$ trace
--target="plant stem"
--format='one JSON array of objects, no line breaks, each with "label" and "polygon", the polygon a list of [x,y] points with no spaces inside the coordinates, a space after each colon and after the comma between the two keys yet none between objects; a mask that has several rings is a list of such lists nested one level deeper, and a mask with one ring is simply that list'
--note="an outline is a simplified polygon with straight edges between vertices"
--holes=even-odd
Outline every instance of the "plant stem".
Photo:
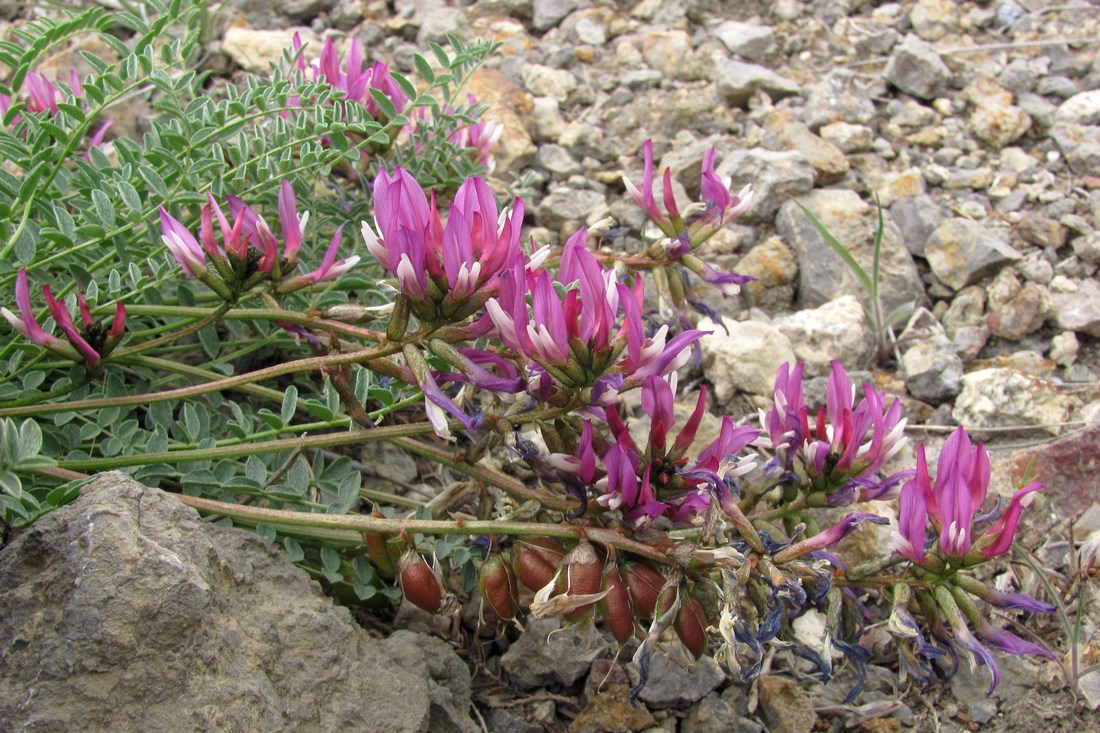
[{"label": "plant stem", "polygon": [[[383,340],[384,334],[377,331],[358,327],[338,321],[322,319],[298,312],[263,308],[230,308],[224,312],[223,318],[227,320],[263,320],[280,321],[331,332],[344,336],[379,342]],[[149,305],[134,305],[126,308],[131,315],[142,315],[190,318],[207,316],[211,312],[208,308],[179,306]]]},{"label": "plant stem", "polygon": [[121,350],[112,355],[117,358],[137,354],[160,347],[199,331],[222,317],[232,306],[228,303],[224,303],[213,311],[209,312],[202,318],[180,329],[148,342],[143,342]]},{"label": "plant stem", "polygon": [[363,515],[335,515],[294,512],[241,505],[176,494],[172,494],[181,502],[205,513],[228,517],[246,524],[268,524],[282,532],[304,527],[343,530],[356,533],[375,532],[386,534],[398,534],[404,531],[433,535],[480,535],[543,536],[571,539],[586,538],[664,564],[671,564],[671,560],[663,553],[650,546],[610,529],[553,523],[512,522],[489,520],[424,520],[378,517]]}]

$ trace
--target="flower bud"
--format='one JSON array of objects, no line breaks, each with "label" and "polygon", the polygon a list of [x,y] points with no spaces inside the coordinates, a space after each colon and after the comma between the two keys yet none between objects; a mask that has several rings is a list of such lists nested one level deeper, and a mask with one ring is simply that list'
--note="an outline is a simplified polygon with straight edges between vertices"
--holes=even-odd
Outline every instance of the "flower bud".
[{"label": "flower bud", "polygon": [[664,576],[652,565],[628,565],[623,568],[623,576],[628,588],[634,611],[640,619],[649,619],[653,618],[657,603],[659,593],[665,582]]},{"label": "flower bud", "polygon": [[519,609],[518,589],[516,576],[512,567],[500,554],[494,554],[486,559],[482,565],[479,577],[479,588],[483,601],[495,615],[504,620],[514,618]]},{"label": "flower bud", "polygon": [[627,584],[615,563],[609,563],[603,573],[601,590],[606,594],[597,604],[598,609],[607,626],[620,645],[624,644],[633,636],[635,628],[634,609]]},{"label": "flower bud", "polygon": [[701,603],[689,595],[685,595],[682,599],[679,611],[673,623],[675,631],[686,649],[698,660],[707,649],[706,624],[706,619]]},{"label": "flower bud", "polygon": [[[559,577],[558,583],[560,591],[567,596],[582,596],[598,594],[601,588],[602,572],[602,563],[594,546],[589,541],[582,541],[563,558],[562,565],[562,573]],[[594,608],[595,603],[588,603],[564,614],[566,621],[576,621],[582,618]]]},{"label": "flower bud", "polygon": [[516,576],[521,583],[530,590],[537,591],[552,581],[564,557],[564,549],[559,541],[546,537],[530,537],[518,540],[514,551],[513,566]]},{"label": "flower bud", "polygon": [[399,581],[401,589],[406,599],[423,610],[434,613],[440,609],[442,602],[442,588],[438,578],[423,556],[409,548],[401,557],[399,563]]}]

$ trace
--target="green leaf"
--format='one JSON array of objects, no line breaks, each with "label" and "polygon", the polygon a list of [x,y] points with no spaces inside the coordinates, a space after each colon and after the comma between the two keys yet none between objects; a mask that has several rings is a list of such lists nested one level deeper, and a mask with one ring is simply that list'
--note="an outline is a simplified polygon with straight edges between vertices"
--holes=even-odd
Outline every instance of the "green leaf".
[{"label": "green leaf", "polygon": [[91,195],[96,217],[101,224],[106,228],[110,228],[114,226],[116,215],[114,207],[107,195],[99,190],[92,190]]},{"label": "green leaf", "polygon": [[0,491],[18,500],[22,498],[23,494],[22,485],[21,481],[17,475],[9,471],[2,471],[0,474]]},{"label": "green leaf", "polygon": [[[430,84],[434,82],[435,78],[435,74],[429,63],[421,54],[417,53],[413,58],[415,67],[418,75],[423,79]],[[416,97],[415,93],[407,96],[411,98]]]},{"label": "green leaf", "polygon": [[284,424],[289,424],[295,413],[297,408],[298,389],[293,385],[289,385],[285,391],[281,406],[281,417]]},{"label": "green leaf", "polygon": [[301,562],[305,557],[304,551],[300,543],[296,540],[290,537],[283,537],[283,543],[287,557],[291,562],[296,563]]}]

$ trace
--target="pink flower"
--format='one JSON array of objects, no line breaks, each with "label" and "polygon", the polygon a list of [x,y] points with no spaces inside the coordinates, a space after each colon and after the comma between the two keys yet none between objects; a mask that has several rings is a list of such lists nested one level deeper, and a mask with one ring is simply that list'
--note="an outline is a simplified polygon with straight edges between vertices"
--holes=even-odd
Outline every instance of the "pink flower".
[{"label": "pink flower", "polygon": [[168,214],[164,207],[160,205],[159,210],[162,232],[162,240],[174,258],[187,274],[193,277],[198,277],[207,271],[203,249],[188,229],[180,222]]}]

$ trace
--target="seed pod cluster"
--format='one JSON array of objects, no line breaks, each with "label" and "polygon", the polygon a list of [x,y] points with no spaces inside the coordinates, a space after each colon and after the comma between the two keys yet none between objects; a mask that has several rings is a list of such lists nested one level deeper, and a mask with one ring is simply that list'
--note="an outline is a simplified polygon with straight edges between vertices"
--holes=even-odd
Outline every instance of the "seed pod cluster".
[{"label": "seed pod cluster", "polygon": [[705,613],[701,604],[693,596],[685,595],[681,600],[681,606],[673,624],[674,629],[686,649],[698,660],[705,651],[707,646]]},{"label": "seed pod cluster", "polygon": [[516,575],[511,564],[501,554],[493,554],[487,558],[482,565],[479,577],[479,589],[484,603],[495,615],[504,620],[515,618],[519,610],[518,588]]},{"label": "seed pod cluster", "polygon": [[412,603],[422,609],[431,613],[438,612],[442,604],[442,587],[439,579],[424,557],[419,554],[412,549],[408,549],[401,557],[398,564],[398,579],[403,595]]}]

